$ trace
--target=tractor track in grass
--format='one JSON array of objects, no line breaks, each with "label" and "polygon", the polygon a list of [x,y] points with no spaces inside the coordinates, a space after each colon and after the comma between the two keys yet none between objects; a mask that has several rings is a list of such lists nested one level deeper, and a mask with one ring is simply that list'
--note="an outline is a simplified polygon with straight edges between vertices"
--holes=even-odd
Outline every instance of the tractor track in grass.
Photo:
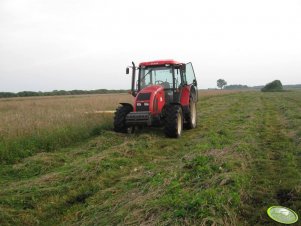
[{"label": "tractor track in grass", "polygon": [[267,208],[273,205],[284,205],[297,211],[301,211],[301,197],[300,193],[301,179],[301,168],[299,163],[300,159],[297,154],[300,150],[297,145],[288,135],[289,131],[287,132],[285,123],[289,122],[292,119],[284,117],[281,107],[283,103],[288,104],[286,100],[293,101],[297,100],[290,98],[284,98],[279,95],[280,101],[268,94],[261,96],[259,103],[261,107],[257,110],[257,117],[258,121],[254,128],[257,133],[256,139],[257,143],[252,153],[250,168],[252,177],[251,184],[252,188],[248,192],[248,197],[243,206],[243,213],[246,225],[274,225],[276,224],[267,217],[266,212]]}]

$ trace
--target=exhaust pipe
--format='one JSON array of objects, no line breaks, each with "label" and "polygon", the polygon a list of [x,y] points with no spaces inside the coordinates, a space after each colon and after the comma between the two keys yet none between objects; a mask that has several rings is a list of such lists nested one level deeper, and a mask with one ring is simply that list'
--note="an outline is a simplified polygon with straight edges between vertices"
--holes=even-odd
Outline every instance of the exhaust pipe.
[{"label": "exhaust pipe", "polygon": [[136,96],[135,87],[135,81],[136,69],[135,64],[136,63],[132,62],[133,67],[132,70],[132,87],[131,94],[135,97]]}]

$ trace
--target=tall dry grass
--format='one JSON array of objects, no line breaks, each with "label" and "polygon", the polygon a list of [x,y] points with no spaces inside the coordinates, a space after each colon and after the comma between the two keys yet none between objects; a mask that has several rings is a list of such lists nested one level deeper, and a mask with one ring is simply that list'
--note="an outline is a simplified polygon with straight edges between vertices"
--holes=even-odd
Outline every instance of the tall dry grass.
[{"label": "tall dry grass", "polygon": [[91,112],[99,110],[114,110],[119,102],[132,102],[132,97],[127,94],[106,94],[102,95],[78,96],[41,97],[21,98],[0,99],[0,137],[16,137],[31,134],[32,132],[47,129],[54,129],[62,126],[63,125],[69,125],[75,123],[84,123],[92,117],[87,116],[86,112]]},{"label": "tall dry grass", "polygon": [[0,160],[5,161],[9,161],[24,157],[40,151],[49,151],[66,145],[70,145],[71,143],[98,133],[103,127],[111,125],[112,115],[88,114],[86,113],[101,110],[113,110],[117,107],[119,102],[132,102],[133,98],[128,94],[104,94],[102,95],[91,95],[44,97],[16,98],[0,99]]}]

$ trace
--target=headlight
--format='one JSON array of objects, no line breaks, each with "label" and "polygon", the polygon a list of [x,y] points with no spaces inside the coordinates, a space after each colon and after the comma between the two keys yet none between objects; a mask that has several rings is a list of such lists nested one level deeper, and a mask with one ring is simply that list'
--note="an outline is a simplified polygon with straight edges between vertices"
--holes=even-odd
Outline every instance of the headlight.
[{"label": "headlight", "polygon": [[137,103],[137,106],[141,106],[141,103]]},{"label": "headlight", "polygon": [[149,103],[144,103],[144,106],[149,106]]}]

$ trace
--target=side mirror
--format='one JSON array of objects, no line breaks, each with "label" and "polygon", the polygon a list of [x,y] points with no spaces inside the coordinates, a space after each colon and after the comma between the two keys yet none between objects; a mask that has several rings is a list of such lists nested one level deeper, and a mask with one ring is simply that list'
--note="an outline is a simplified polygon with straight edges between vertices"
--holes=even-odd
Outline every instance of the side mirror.
[{"label": "side mirror", "polygon": [[129,68],[126,68],[126,74],[129,74]]},{"label": "side mirror", "polygon": [[193,81],[193,85],[197,87],[197,82],[195,78]]},{"label": "side mirror", "polygon": [[183,64],[182,66],[182,70],[185,74],[186,70],[186,64]]}]

